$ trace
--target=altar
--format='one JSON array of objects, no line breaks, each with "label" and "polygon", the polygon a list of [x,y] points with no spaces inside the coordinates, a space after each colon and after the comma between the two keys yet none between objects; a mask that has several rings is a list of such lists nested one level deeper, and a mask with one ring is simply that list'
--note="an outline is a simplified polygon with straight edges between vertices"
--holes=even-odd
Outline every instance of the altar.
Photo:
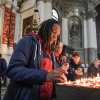
[{"label": "altar", "polygon": [[56,100],[100,100],[100,88],[95,88],[81,87],[72,86],[62,85],[58,85],[57,83],[56,88]]}]

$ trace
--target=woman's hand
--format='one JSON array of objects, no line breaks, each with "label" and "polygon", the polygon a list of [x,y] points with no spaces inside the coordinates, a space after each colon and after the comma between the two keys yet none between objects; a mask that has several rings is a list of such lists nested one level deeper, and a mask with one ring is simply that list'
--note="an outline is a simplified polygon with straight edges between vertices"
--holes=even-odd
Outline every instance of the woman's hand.
[{"label": "woman's hand", "polygon": [[65,72],[63,73],[68,74],[69,64],[70,63],[67,63],[63,64],[60,68]]},{"label": "woman's hand", "polygon": [[48,72],[47,76],[47,80],[53,80],[57,82],[65,82],[67,79],[64,73],[64,70],[60,68],[61,69],[58,68],[50,72]]}]

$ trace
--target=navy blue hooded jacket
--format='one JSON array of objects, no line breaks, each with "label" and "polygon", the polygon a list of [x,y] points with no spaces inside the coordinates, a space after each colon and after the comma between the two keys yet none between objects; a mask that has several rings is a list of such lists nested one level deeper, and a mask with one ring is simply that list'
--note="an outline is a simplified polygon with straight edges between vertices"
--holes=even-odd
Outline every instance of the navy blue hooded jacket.
[{"label": "navy blue hooded jacket", "polygon": [[41,56],[41,51],[40,44],[34,37],[30,36],[27,36],[25,37],[19,42],[14,51],[14,53],[13,53],[8,67],[7,74],[10,79],[10,83],[8,87],[7,91],[5,95],[4,100],[37,100],[41,99],[39,97],[39,88],[40,84],[41,84],[46,81],[47,72],[39,68],[39,60]]}]

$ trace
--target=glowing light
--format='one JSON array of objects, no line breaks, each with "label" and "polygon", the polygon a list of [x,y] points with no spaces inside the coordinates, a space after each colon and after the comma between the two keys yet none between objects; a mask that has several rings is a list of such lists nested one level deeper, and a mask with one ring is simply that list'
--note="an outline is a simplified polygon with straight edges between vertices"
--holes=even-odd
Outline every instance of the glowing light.
[{"label": "glowing light", "polygon": [[52,11],[52,18],[56,20],[58,20],[58,14],[56,10],[54,8]]}]

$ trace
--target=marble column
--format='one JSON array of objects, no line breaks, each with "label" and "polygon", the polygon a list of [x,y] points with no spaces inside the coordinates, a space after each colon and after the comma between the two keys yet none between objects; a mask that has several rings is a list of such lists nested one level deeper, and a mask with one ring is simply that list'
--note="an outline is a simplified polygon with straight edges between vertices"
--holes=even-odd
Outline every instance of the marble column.
[{"label": "marble column", "polygon": [[13,7],[14,5],[13,13],[14,11],[16,15],[15,20],[15,27],[14,40],[14,44],[16,44],[19,40],[20,39],[19,34],[21,34],[21,28],[20,30],[21,26],[21,14],[16,11],[20,8],[17,6],[17,1],[15,0],[13,2]]},{"label": "marble column", "polygon": [[83,36],[84,41],[83,39],[84,44],[83,42],[84,46],[84,51],[83,49],[84,55],[83,54],[84,58],[84,62],[85,64],[88,63],[88,40],[87,27],[87,21],[84,17],[83,24],[83,30],[84,36],[83,34],[84,38]]},{"label": "marble column", "polygon": [[15,44],[18,42],[21,37],[21,14],[20,13],[16,13],[16,18],[15,25],[16,23],[15,27],[15,31],[14,40]]},{"label": "marble column", "polygon": [[83,22],[83,27],[84,39],[84,48],[88,48],[88,44],[87,31],[87,20],[85,18]]},{"label": "marble column", "polygon": [[44,8],[45,14],[45,20],[50,19],[52,15],[52,5],[51,0],[49,0],[45,2],[45,10]]},{"label": "marble column", "polygon": [[45,19],[45,14],[44,9],[46,9],[45,6],[45,4],[43,0],[37,0],[37,9],[39,10],[40,22],[40,23],[44,21]]},{"label": "marble column", "polygon": [[66,18],[62,18],[62,40],[64,44],[68,45],[68,19]]},{"label": "marble column", "polygon": [[89,18],[87,21],[87,34],[88,40],[87,38],[88,42],[88,49],[89,61],[94,60],[97,56],[97,44],[96,31],[96,27],[95,20],[93,18]]}]

